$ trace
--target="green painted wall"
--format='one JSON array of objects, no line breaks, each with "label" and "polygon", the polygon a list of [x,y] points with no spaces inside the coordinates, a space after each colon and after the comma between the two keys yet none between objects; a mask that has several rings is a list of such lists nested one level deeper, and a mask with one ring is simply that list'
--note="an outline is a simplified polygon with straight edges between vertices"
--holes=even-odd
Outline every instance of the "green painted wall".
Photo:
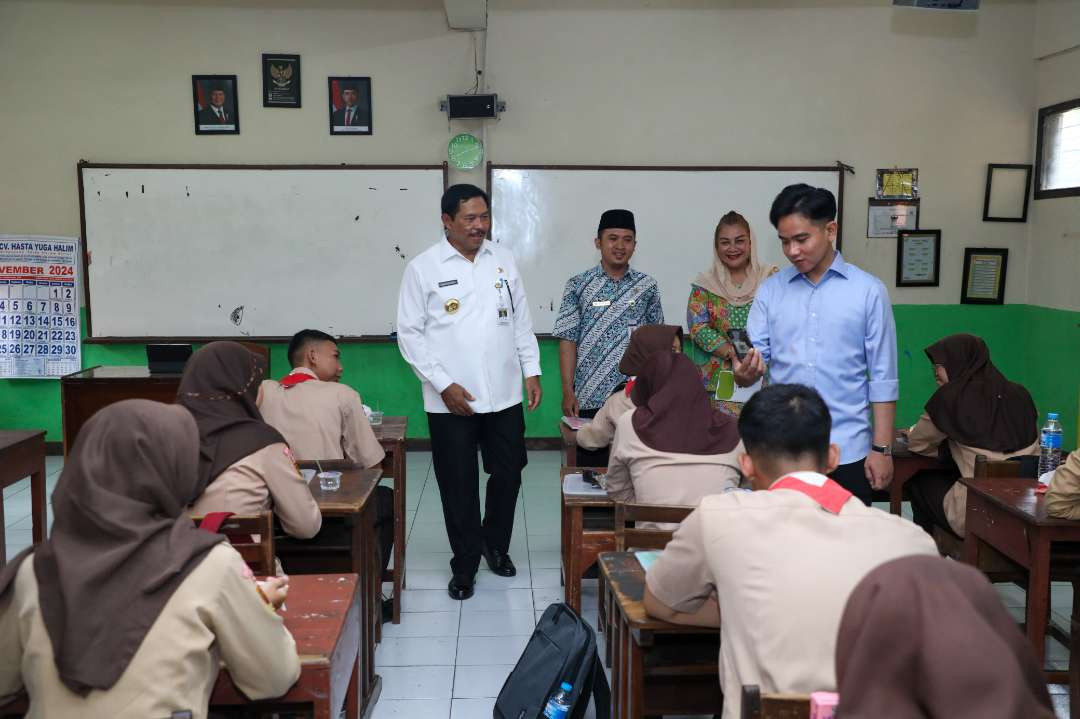
[{"label": "green painted wall", "polygon": [[[1049,410],[1062,413],[1067,446],[1076,446],[1078,402],[1080,387],[1080,312],[1070,312],[1025,305],[984,306],[962,305],[895,305],[894,309],[898,331],[901,398],[898,408],[898,423],[913,424],[934,387],[932,373],[922,349],[941,337],[958,331],[981,335],[990,346],[995,363],[1011,379],[1023,383],[1031,392],[1042,416]],[[342,357],[345,370],[343,381],[357,389],[369,405],[378,405],[389,414],[404,414],[410,417],[409,437],[428,437],[419,384],[393,344],[342,344]],[[49,441],[60,441],[59,384],[57,380],[0,380],[0,428],[46,427]],[[527,435],[533,437],[553,436],[560,412],[557,341],[540,341],[544,396],[541,408],[527,416]],[[144,345],[83,345],[83,366],[141,364],[145,363]],[[273,374],[282,375],[287,365],[284,344],[271,346]]]}]

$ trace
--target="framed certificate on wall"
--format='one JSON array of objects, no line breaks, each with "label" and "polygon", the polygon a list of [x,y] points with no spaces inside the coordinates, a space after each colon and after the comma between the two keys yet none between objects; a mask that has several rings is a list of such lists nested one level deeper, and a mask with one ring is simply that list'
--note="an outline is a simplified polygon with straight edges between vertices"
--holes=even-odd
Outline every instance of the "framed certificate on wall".
[{"label": "framed certificate on wall", "polygon": [[939,266],[940,260],[941,231],[934,229],[924,230],[898,230],[897,235],[897,262],[896,287],[939,287],[940,277]]},{"label": "framed certificate on wall", "polygon": [[1004,298],[1008,253],[1008,248],[965,248],[961,302],[965,304],[1004,304]]},{"label": "framed certificate on wall", "polygon": [[896,238],[898,230],[910,230],[918,228],[919,199],[903,200],[897,200],[868,198],[867,238]]}]

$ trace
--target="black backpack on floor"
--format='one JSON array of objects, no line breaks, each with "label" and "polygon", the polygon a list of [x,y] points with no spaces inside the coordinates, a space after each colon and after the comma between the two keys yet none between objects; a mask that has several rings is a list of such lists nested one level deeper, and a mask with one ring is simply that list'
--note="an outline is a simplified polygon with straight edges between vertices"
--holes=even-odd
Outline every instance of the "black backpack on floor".
[{"label": "black backpack on floor", "polygon": [[572,685],[569,719],[582,719],[591,698],[595,701],[596,717],[610,717],[610,689],[597,650],[595,631],[574,610],[564,603],[554,603],[547,608],[537,625],[521,657],[503,685],[493,710],[493,719],[536,719],[541,717],[548,698],[556,692],[563,681]]}]

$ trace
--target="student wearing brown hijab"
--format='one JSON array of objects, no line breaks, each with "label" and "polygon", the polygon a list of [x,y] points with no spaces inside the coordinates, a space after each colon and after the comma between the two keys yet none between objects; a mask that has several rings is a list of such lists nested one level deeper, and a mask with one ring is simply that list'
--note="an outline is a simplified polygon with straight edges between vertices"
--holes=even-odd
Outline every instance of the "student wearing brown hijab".
[{"label": "student wearing brown hijab", "polygon": [[239,514],[257,514],[272,508],[286,534],[302,539],[310,538],[320,531],[322,520],[320,510],[296,465],[291,451],[280,433],[264,422],[256,404],[259,385],[266,375],[266,361],[237,343],[224,341],[210,343],[194,354],[187,363],[178,391],[177,402],[187,408],[195,418],[200,434],[200,479],[205,489],[189,510],[194,516],[222,510]]},{"label": "student wearing brown hijab", "polygon": [[238,553],[219,535],[197,530],[184,510],[203,485],[198,470],[198,431],[189,413],[181,408],[143,400],[128,400],[103,408],[82,428],[52,496],[54,523],[48,541],[22,553],[0,571],[0,705],[24,688],[30,699],[29,717],[131,718],[168,717],[172,712],[190,710],[195,719],[207,717],[208,699],[223,661],[233,681],[251,700],[281,696],[298,679],[300,668],[295,642],[266,598],[279,605],[287,588],[287,578],[272,578],[259,587]]},{"label": "student wearing brown hijab", "polygon": [[[619,385],[596,414],[590,423],[577,432],[576,439],[578,447],[590,450],[597,450],[609,446],[613,440],[616,420],[634,407],[630,394],[635,378],[643,372],[647,361],[655,352],[667,352],[682,353],[682,327],[671,325],[646,325],[633,332],[628,346],[618,366],[618,371],[632,379]],[[581,466],[594,466],[589,464],[578,461]]]},{"label": "student wearing brown hijab", "polygon": [[944,470],[921,473],[905,485],[911,499],[914,521],[930,534],[936,525],[963,537],[966,506],[967,488],[956,480],[962,476],[973,477],[975,458],[980,453],[992,460],[1038,454],[1038,414],[1030,395],[1022,385],[1008,381],[992,363],[987,346],[981,338],[968,334],[955,334],[944,338],[924,350],[932,365],[938,388],[925,405],[925,412],[908,432],[908,449],[917,454],[938,456],[940,444],[946,443],[954,465]]},{"label": "student wearing brown hijab", "polygon": [[836,715],[847,719],[1053,719],[1054,714],[1043,675],[1022,633],[983,574],[970,566],[938,557],[912,555],[885,563],[865,576],[849,595],[839,628],[836,644],[836,671],[840,701]]},{"label": "student wearing brown hijab", "polygon": [[743,451],[735,418],[713,407],[702,387],[700,373],[690,359],[680,353],[660,352],[650,356],[632,388],[631,398],[637,408],[617,419],[607,476],[607,492],[615,501],[696,506],[702,497],[739,486],[741,478],[738,456]]}]

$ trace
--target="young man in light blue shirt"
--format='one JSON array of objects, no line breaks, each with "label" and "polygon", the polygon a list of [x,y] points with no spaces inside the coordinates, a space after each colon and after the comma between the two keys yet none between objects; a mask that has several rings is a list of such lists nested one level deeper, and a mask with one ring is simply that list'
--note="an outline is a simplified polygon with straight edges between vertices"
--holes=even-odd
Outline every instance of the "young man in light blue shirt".
[{"label": "young man in light blue shirt", "polygon": [[846,262],[834,246],[837,230],[835,196],[828,190],[802,184],[787,186],[776,198],[769,213],[791,265],[762,283],[748,317],[747,329],[754,347],[734,369],[737,384],[748,387],[764,374],[767,365],[773,383],[801,383],[815,388],[824,398],[833,420],[831,441],[841,448],[840,465],[830,476],[868,505],[874,489],[887,489],[894,473],[891,452],[898,389],[896,337],[891,303],[881,280]]}]

